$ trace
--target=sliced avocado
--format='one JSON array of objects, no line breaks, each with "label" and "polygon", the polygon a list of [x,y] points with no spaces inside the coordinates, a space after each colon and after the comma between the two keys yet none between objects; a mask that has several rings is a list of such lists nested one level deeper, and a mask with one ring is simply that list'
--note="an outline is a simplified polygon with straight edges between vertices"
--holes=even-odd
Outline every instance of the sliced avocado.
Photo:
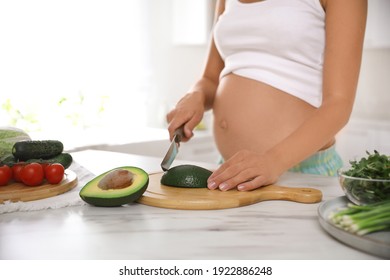
[{"label": "sliced avocado", "polygon": [[96,177],[87,183],[81,190],[79,194],[82,199],[89,204],[97,206],[110,207],[119,206],[133,202],[140,198],[147,188],[149,181],[149,176],[145,171],[137,167],[127,166],[119,167],[106,172]]},{"label": "sliced avocado", "polygon": [[161,184],[168,186],[180,187],[189,188],[207,188],[207,180],[212,173],[210,170],[198,166],[192,165],[180,165],[169,169],[169,170],[164,173],[161,179]]}]

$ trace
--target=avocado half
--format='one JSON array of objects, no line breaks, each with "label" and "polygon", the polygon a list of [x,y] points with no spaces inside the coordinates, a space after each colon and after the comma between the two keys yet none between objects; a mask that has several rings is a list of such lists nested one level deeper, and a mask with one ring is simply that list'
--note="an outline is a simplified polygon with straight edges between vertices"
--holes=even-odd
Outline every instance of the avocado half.
[{"label": "avocado half", "polygon": [[80,191],[79,195],[84,201],[94,206],[111,207],[119,206],[133,202],[139,199],[147,189],[149,181],[149,175],[141,168],[130,166],[123,166],[108,171],[96,177],[87,183]]},{"label": "avocado half", "polygon": [[194,165],[186,164],[188,165],[179,165],[171,168],[165,172],[161,178],[161,184],[168,186],[187,188],[207,188],[207,181],[212,173],[210,170]]}]

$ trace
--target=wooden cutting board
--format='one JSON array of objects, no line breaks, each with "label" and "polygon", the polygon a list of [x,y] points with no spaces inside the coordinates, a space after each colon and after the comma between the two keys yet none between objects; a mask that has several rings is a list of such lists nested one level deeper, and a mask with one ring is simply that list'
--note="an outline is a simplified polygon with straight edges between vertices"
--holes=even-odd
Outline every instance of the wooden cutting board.
[{"label": "wooden cutting board", "polygon": [[322,201],[322,194],[320,190],[309,188],[285,187],[273,185],[266,186],[253,191],[245,192],[237,191],[236,189],[224,192],[217,190],[210,190],[206,188],[196,188],[192,189],[186,188],[180,188],[161,185],[160,181],[163,173],[149,174],[149,184],[147,189],[138,202],[142,204],[164,208],[179,209],[206,210],[232,208],[248,205],[267,200],[285,200],[304,203],[316,203]]},{"label": "wooden cutting board", "polygon": [[58,184],[45,184],[38,186],[27,186],[21,183],[13,183],[6,186],[0,186],[0,205],[6,201],[10,201],[14,202],[21,201],[32,201],[55,196],[66,192],[74,188],[77,184],[77,176],[74,172],[70,170],[66,170],[63,180]]}]

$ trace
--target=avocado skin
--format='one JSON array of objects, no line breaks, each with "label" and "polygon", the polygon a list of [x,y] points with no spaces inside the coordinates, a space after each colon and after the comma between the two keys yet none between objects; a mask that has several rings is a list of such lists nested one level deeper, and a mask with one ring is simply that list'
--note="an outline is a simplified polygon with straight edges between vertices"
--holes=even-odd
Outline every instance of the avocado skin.
[{"label": "avocado skin", "polygon": [[148,187],[149,180],[149,178],[144,187],[135,193],[122,197],[114,198],[110,198],[88,197],[83,197],[80,195],[83,200],[89,204],[100,207],[118,207],[127,204],[131,203],[137,200],[141,197]]},{"label": "avocado skin", "polygon": [[187,188],[207,188],[207,181],[212,173],[210,170],[195,165],[191,165],[182,165],[176,166],[170,169],[164,173],[161,179],[161,184],[168,186]]},{"label": "avocado skin", "polygon": [[[147,189],[149,182],[149,175],[143,170],[141,168],[129,166],[125,166],[123,167],[119,167],[108,171],[96,177],[90,181],[81,189],[79,194],[82,200],[92,205],[102,207],[116,207],[133,202],[139,199]],[[127,170],[131,172],[136,172],[136,176],[142,176],[142,177],[139,183],[142,184],[142,187],[136,186],[137,182],[133,182],[130,186],[122,189],[116,190],[103,190],[97,187],[97,185],[102,178],[107,174],[112,171],[118,169],[123,169]],[[95,191],[89,191],[94,187]],[[119,195],[112,195],[116,193]]]}]

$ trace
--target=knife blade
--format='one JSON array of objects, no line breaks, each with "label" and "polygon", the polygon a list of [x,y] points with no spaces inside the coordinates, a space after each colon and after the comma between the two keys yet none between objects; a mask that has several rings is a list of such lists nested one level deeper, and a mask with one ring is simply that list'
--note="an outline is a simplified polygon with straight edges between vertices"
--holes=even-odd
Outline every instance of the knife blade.
[{"label": "knife blade", "polygon": [[179,150],[180,145],[180,141],[181,141],[184,135],[184,127],[182,126],[175,130],[174,136],[166,154],[161,163],[161,167],[163,171],[167,171],[173,162],[177,155]]}]

